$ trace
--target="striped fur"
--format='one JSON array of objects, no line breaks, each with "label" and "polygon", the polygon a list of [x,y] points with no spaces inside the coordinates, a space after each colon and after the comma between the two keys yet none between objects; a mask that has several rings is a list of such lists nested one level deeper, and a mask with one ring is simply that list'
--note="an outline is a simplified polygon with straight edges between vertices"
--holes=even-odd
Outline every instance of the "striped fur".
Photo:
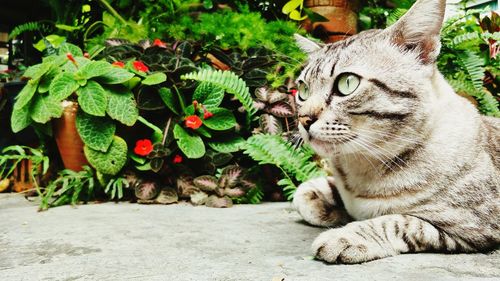
[{"label": "striped fur", "polygon": [[[320,47],[304,38],[297,41],[309,55],[309,61],[297,80],[308,85],[312,95],[305,101],[298,100],[299,129],[303,138],[323,157],[330,160],[333,168],[334,179],[316,179],[302,184],[295,195],[294,205],[305,220],[314,225],[337,227],[323,233],[313,242],[313,251],[317,258],[328,262],[359,263],[403,253],[431,251],[452,253],[486,251],[498,247],[500,243],[500,119],[481,116],[473,106],[455,93],[436,68],[435,63],[440,48],[439,33],[444,15],[445,0],[419,0],[403,18],[388,29],[363,32],[343,41]],[[353,73],[361,77],[361,83],[354,93],[348,96],[341,96],[333,83],[341,73]]]}]

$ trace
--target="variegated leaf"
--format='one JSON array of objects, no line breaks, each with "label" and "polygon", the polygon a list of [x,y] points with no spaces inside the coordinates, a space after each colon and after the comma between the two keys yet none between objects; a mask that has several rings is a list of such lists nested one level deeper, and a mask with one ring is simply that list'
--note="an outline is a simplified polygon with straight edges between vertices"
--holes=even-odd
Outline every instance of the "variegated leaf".
[{"label": "variegated leaf", "polygon": [[258,101],[254,101],[253,103],[254,107],[258,110],[263,110],[265,108],[266,104],[264,102]]},{"label": "variegated leaf", "polygon": [[209,196],[205,204],[207,207],[220,208],[227,208],[232,207],[233,204],[231,199],[228,197],[223,197],[221,198],[214,195],[210,196]]},{"label": "variegated leaf", "polygon": [[267,102],[268,100],[268,93],[269,93],[267,88],[266,87],[262,87],[255,90],[255,95],[259,100],[263,102]]},{"label": "variegated leaf", "polygon": [[199,188],[196,187],[193,182],[192,177],[184,175],[181,176],[176,179],[177,189],[177,191],[179,195],[179,197],[184,198],[188,198],[193,194],[200,191]]},{"label": "variegated leaf", "polygon": [[233,187],[238,183],[240,179],[243,175],[243,168],[240,167],[235,165],[231,165],[224,168],[221,174],[221,176],[219,180],[219,186],[223,188],[232,187]]},{"label": "variegated leaf", "polygon": [[272,104],[268,109],[267,111],[275,116],[280,117],[293,117],[294,115],[294,111],[292,107],[288,103],[284,102],[279,102]]},{"label": "variegated leaf", "polygon": [[230,197],[241,197],[245,195],[246,193],[247,192],[240,187],[236,187],[234,188],[226,188],[224,191],[225,195],[229,196]]},{"label": "variegated leaf", "polygon": [[195,186],[204,191],[212,191],[216,190],[218,186],[217,180],[218,179],[212,176],[206,175],[204,176],[200,176],[194,179],[193,182],[195,185]]},{"label": "variegated leaf", "polygon": [[136,186],[135,191],[135,195],[138,199],[145,200],[150,200],[156,197],[159,191],[159,189],[156,183],[152,181],[145,181]]},{"label": "variegated leaf", "polygon": [[281,101],[287,99],[288,95],[280,92],[276,90],[269,93],[269,98],[268,102],[271,104],[273,104],[279,101]]},{"label": "variegated leaf", "polygon": [[283,131],[282,125],[279,119],[269,114],[262,114],[259,119],[259,123],[260,127],[265,133],[274,134],[281,134]]}]

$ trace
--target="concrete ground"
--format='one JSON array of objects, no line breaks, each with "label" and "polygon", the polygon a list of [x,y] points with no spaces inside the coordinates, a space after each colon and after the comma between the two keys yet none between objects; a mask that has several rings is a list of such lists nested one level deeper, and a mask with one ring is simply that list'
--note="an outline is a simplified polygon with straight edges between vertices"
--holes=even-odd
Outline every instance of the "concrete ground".
[{"label": "concrete ground", "polygon": [[77,208],[61,207],[38,213],[35,206],[18,195],[0,194],[0,280],[215,280],[226,281],[233,280],[252,281],[301,280],[305,281],[330,280],[500,280],[500,251],[490,254],[453,255],[431,254],[403,255],[358,265],[328,265],[311,259],[309,251],[310,243],[323,230],[305,225],[291,208],[289,203],[272,203],[236,206],[230,209],[215,209],[185,205],[143,205],[123,203],[119,204],[112,203],[84,205]]}]

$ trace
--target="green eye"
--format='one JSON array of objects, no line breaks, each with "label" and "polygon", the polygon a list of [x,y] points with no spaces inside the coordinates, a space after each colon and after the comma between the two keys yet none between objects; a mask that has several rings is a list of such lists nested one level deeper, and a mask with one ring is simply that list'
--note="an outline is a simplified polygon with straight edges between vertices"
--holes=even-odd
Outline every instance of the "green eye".
[{"label": "green eye", "polygon": [[357,75],[350,73],[344,73],[339,76],[337,84],[337,88],[339,93],[345,96],[352,94],[358,87],[360,83],[360,79]]},{"label": "green eye", "polygon": [[310,92],[308,86],[304,83],[300,83],[299,87],[298,88],[298,96],[299,100],[304,101],[306,101],[310,96]]}]

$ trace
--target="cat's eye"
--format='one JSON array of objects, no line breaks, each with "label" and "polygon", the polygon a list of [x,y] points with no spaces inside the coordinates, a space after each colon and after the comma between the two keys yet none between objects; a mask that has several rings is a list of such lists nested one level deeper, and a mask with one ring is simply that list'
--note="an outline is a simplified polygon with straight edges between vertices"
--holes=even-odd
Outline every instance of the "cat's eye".
[{"label": "cat's eye", "polygon": [[308,87],[305,83],[301,82],[299,85],[298,90],[298,95],[297,95],[299,100],[303,102],[307,100],[310,96],[311,95]]},{"label": "cat's eye", "polygon": [[354,74],[350,73],[342,73],[337,79],[337,81],[336,85],[338,92],[342,95],[346,96],[351,94],[354,93],[360,84],[360,77]]}]

